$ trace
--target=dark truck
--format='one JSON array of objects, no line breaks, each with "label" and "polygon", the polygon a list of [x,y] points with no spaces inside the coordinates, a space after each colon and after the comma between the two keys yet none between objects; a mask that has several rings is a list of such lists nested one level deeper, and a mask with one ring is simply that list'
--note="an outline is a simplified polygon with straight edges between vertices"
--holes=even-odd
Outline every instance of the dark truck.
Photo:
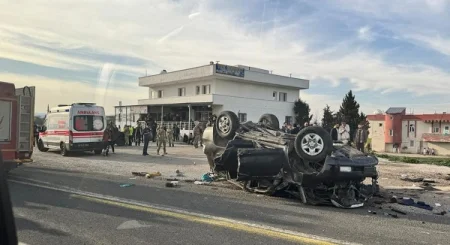
[{"label": "dark truck", "polygon": [[[332,142],[330,134],[321,127],[317,126],[304,127],[297,135],[282,132],[279,128],[279,122],[275,115],[269,114],[264,114],[257,123],[250,122],[240,123],[236,114],[230,111],[223,111],[213,119],[205,130],[203,136],[204,148],[211,170],[218,174],[226,175],[228,180],[240,186],[246,191],[271,195],[283,192],[299,198],[302,202],[314,205],[327,204],[343,208],[353,208],[360,207],[378,191],[377,179],[378,175],[376,168],[379,160],[374,156],[365,154],[350,146],[337,142]],[[363,183],[367,179],[372,179],[368,184]]]}]

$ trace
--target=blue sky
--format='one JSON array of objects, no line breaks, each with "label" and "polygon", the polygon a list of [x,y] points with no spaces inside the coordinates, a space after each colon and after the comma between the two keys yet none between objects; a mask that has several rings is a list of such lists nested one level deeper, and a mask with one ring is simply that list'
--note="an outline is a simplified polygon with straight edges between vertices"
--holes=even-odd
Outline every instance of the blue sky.
[{"label": "blue sky", "polygon": [[207,64],[211,60],[229,64],[242,64],[272,70],[277,74],[310,79],[312,88],[301,93],[301,97],[311,105],[313,114],[319,114],[327,103],[336,111],[346,91],[353,89],[362,110],[367,114],[379,109],[385,110],[390,106],[405,106],[417,113],[450,111],[448,95],[450,80],[450,0],[379,0],[375,1],[349,0],[249,0],[209,1],[205,0],[149,1],[110,1],[102,0],[80,1],[61,0],[52,3],[42,0],[29,1],[3,1],[0,5],[0,80],[14,82],[18,85],[36,85],[38,90],[37,111],[45,111],[47,105],[77,101],[94,101],[104,104],[109,114],[118,102],[135,104],[139,98],[146,98],[147,91],[137,86],[137,77],[158,72],[163,69],[172,70]]}]

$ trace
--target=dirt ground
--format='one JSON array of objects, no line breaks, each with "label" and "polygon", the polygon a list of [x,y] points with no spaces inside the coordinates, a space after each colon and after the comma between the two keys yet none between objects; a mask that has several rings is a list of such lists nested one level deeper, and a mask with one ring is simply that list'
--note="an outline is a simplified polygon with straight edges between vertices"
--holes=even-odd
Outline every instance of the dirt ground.
[{"label": "dirt ground", "polygon": [[446,180],[445,178],[449,178],[450,174],[450,167],[424,164],[413,164],[397,162],[391,162],[387,160],[380,158],[380,162],[378,167],[379,175],[379,184],[384,187],[392,186],[412,187],[419,186],[421,182],[415,182],[405,181],[400,179],[402,175],[406,175],[411,178],[417,178],[417,177],[435,180],[437,182],[432,184],[436,186],[436,187],[444,189],[450,189],[450,179]]}]

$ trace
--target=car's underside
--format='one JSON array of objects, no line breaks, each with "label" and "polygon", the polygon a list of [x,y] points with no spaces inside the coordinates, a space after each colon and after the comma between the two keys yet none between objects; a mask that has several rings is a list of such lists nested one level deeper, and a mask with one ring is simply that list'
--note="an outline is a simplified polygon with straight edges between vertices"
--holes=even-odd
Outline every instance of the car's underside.
[{"label": "car's underside", "polygon": [[[324,204],[330,204],[338,207],[349,208],[361,207],[374,194],[378,191],[376,166],[379,160],[374,156],[367,155],[348,145],[334,144],[329,134],[323,128],[315,126],[305,127],[297,135],[280,132],[277,118],[267,113],[256,123],[251,122],[239,123],[232,112],[222,112],[215,121],[213,126],[204,132],[213,134],[211,143],[222,149],[209,158],[213,161],[213,170],[217,173],[226,175],[229,180],[240,186],[246,191],[271,195],[280,195],[287,194],[299,198],[302,202],[315,205]],[[373,179],[367,184],[363,183],[366,178]],[[205,152],[207,156],[210,148],[206,147]]]}]

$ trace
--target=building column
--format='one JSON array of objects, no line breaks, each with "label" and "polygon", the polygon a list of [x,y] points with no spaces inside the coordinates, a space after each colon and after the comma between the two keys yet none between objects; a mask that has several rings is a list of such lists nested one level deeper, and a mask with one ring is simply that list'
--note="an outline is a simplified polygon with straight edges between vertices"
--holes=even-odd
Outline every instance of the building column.
[{"label": "building column", "polygon": [[164,112],[163,105],[161,105],[161,127],[163,123],[163,114]]},{"label": "building column", "polygon": [[190,125],[191,117],[191,106],[189,103],[188,107],[188,111],[189,109],[188,114],[188,130],[190,130],[191,123]]}]

